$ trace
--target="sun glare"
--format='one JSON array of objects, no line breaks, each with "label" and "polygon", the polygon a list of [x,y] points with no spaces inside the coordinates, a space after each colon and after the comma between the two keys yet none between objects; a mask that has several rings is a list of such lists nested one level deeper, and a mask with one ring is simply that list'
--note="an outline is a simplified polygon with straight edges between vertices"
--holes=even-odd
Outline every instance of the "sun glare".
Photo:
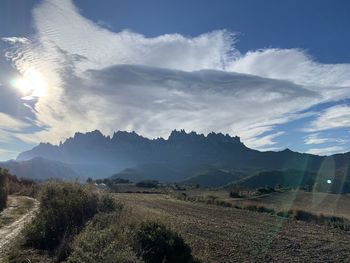
[{"label": "sun glare", "polygon": [[16,88],[26,97],[42,97],[46,95],[47,89],[47,83],[45,79],[42,74],[38,71],[34,69],[28,69],[30,70],[26,70],[22,77],[12,80],[12,85]]}]

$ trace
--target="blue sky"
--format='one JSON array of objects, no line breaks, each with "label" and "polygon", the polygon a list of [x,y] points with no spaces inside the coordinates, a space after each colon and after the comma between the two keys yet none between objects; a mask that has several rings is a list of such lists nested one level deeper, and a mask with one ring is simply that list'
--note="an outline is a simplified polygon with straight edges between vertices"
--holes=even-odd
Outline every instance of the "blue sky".
[{"label": "blue sky", "polygon": [[0,159],[8,159],[42,141],[56,143],[78,131],[100,129],[107,135],[116,130],[134,130],[150,137],[167,136],[170,130],[183,128],[205,133],[214,130],[241,136],[243,141],[250,147],[262,150],[280,150],[287,147],[293,150],[318,154],[331,154],[350,150],[350,78],[349,73],[350,47],[350,1],[251,1],[190,1],[103,1],[81,0],[74,1],[4,0],[0,4],[0,47],[3,51],[0,60],[0,129]]}]

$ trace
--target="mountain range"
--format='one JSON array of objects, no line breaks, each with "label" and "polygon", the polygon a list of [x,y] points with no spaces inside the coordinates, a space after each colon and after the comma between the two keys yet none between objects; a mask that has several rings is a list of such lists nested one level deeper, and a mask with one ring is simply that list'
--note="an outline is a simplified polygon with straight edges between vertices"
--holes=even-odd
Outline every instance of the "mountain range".
[{"label": "mountain range", "polygon": [[[41,160],[41,165],[47,167],[41,171],[37,171],[26,166],[28,170],[27,177],[42,178],[40,177],[81,178],[91,177],[95,178],[118,177],[137,181],[150,179],[165,182],[181,182],[216,187],[236,182],[249,185],[245,180],[259,180],[267,185],[270,181],[257,179],[262,176],[266,178],[266,172],[295,170],[298,175],[288,172],[283,172],[281,179],[286,174],[290,176],[303,176],[309,178],[299,181],[305,183],[314,183],[318,180],[331,181],[338,185],[342,185],[350,180],[350,153],[323,156],[294,152],[290,150],[262,152],[248,148],[241,142],[240,138],[213,132],[206,136],[195,132],[187,133],[183,130],[173,130],[167,140],[165,138],[149,139],[132,132],[119,131],[110,136],[104,136],[99,130],[86,133],[77,133],[72,137],[57,145],[42,143],[30,150],[19,154],[15,162],[18,166],[30,161]],[[5,164],[16,172],[21,171]],[[282,184],[283,180],[273,180]],[[37,174],[45,172],[45,176]],[[290,182],[289,178],[286,182]]]}]

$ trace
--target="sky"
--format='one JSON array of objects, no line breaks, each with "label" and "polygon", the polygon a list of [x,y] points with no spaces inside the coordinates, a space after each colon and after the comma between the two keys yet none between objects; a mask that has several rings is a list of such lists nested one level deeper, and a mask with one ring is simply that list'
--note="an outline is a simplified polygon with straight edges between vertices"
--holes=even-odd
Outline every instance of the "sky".
[{"label": "sky", "polygon": [[168,137],[171,130],[182,129],[206,134],[212,131],[238,135],[248,147],[264,151],[290,149],[296,151],[324,155],[350,151],[350,23],[350,2],[325,0],[265,0],[224,0],[220,1],[198,0],[153,0],[149,1],[129,0],[104,1],[82,0],[1,0],[0,8],[0,160],[15,158],[18,153],[31,148],[42,141],[57,144],[76,133],[99,129],[107,136],[118,130],[134,131],[149,138]]}]

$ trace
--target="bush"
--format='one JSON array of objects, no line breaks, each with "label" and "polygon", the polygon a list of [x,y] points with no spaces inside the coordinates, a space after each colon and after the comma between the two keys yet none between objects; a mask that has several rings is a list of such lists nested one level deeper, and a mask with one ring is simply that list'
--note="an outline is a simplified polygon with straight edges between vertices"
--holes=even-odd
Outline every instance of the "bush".
[{"label": "bush", "polygon": [[108,214],[97,214],[87,225],[81,233],[77,235],[73,243],[73,251],[68,259],[68,263],[83,263],[106,262],[133,263],[142,262],[137,256],[133,249],[133,245],[135,232],[134,228],[130,223],[127,217],[123,216],[122,211]]},{"label": "bush", "polygon": [[159,182],[155,180],[147,180],[145,181],[141,181],[136,184],[137,187],[152,188],[158,188],[159,184]]},{"label": "bush", "polygon": [[263,206],[251,205],[245,205],[247,206],[243,206],[243,208],[241,209],[243,209],[256,212],[264,213],[268,213],[273,214],[275,213],[274,209],[268,208]]},{"label": "bush", "polygon": [[181,236],[169,229],[163,225],[152,221],[142,223],[136,235],[137,245],[140,255],[146,263],[161,263],[165,262],[170,263],[186,263],[193,262],[193,258],[191,254],[191,249],[184,241]]},{"label": "bush", "polygon": [[312,213],[302,210],[289,210],[287,211],[281,211],[276,214],[279,216],[295,219],[296,220],[315,223],[321,225],[325,225],[341,229],[341,230],[350,231],[350,222],[348,219],[340,217],[334,216],[328,216],[321,214],[316,214]]},{"label": "bush", "polygon": [[83,227],[87,221],[91,219],[94,215],[100,211],[111,211],[117,207],[113,202],[106,197],[102,197],[98,194],[93,192],[91,188],[85,187],[76,183],[50,182],[44,185],[40,197],[40,204],[39,211],[26,233],[26,244],[34,248],[55,252],[59,259],[64,259],[68,256],[70,249],[70,245],[74,234],[78,233]]},{"label": "bush", "polygon": [[267,186],[264,188],[260,188],[256,189],[256,191],[257,195],[261,195],[268,194],[276,192],[276,190],[274,188]]},{"label": "bush", "polygon": [[6,206],[9,192],[9,187],[8,182],[9,178],[9,174],[7,170],[3,169],[0,168],[0,211],[7,207]]},{"label": "bush", "polygon": [[238,192],[230,191],[229,196],[232,198],[242,198],[243,196]]}]

